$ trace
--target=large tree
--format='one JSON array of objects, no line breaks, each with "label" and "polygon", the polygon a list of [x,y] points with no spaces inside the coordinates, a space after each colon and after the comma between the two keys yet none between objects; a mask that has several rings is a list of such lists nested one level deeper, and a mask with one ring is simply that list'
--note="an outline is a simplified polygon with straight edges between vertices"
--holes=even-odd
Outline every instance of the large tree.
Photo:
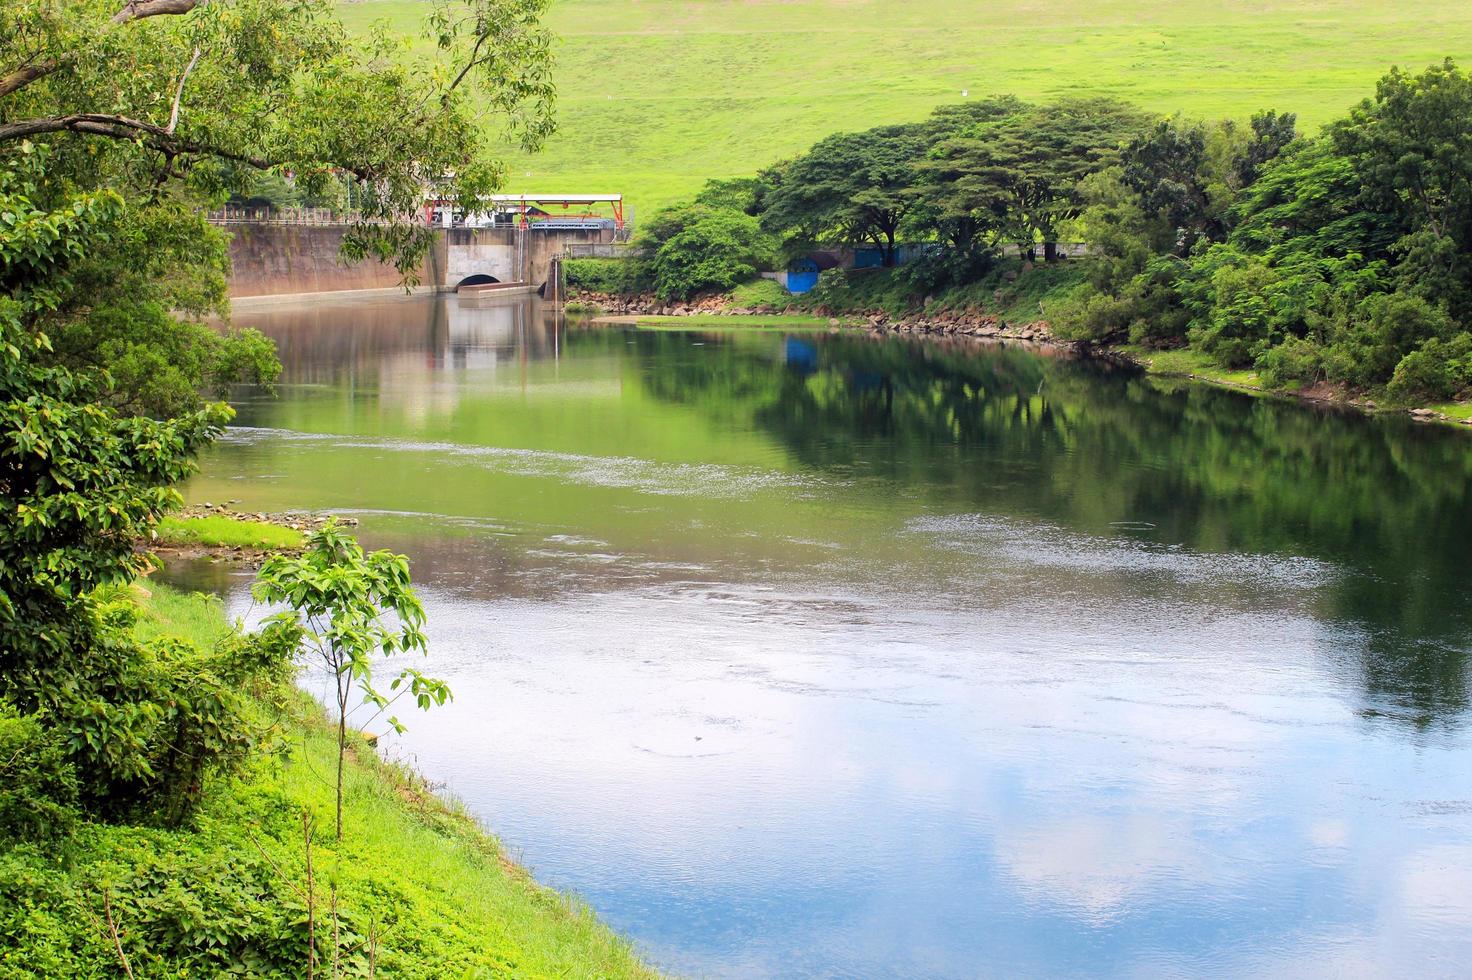
[{"label": "large tree", "polygon": [[1077,187],[1083,178],[1116,162],[1121,146],[1144,126],[1139,109],[1111,99],[1066,99],[1050,104],[1030,107],[978,123],[936,146],[927,165],[934,193],[949,196],[949,211],[998,222],[1024,255],[1032,255],[1036,242],[1042,241],[1047,259],[1054,258],[1061,223],[1077,214],[1083,203]]},{"label": "large tree", "polygon": [[1007,214],[1000,195],[978,194],[971,175],[965,178],[965,186],[957,186],[957,174],[949,171],[943,153],[936,150],[959,136],[1026,111],[1030,107],[1015,96],[1006,95],[937,107],[926,122],[927,158],[918,162],[916,168],[915,205],[909,216],[910,225],[923,237],[933,236],[947,247],[949,254],[965,265],[983,255],[990,255],[1007,231]]},{"label": "large tree", "polygon": [[37,189],[39,207],[60,203],[72,192],[108,188],[121,193],[121,209],[87,251],[65,303],[38,316],[55,342],[54,357],[74,368],[108,365],[114,373],[111,400],[130,410],[162,415],[188,407],[193,388],[271,374],[272,360],[259,336],[226,341],[198,324],[210,314],[225,314],[226,238],[206,224],[201,212],[231,192],[250,193],[263,173],[288,179],[305,194],[350,196],[359,218],[345,241],[345,257],[388,259],[409,277],[428,246],[430,231],[414,221],[427,187],[464,203],[495,188],[505,173],[497,151],[511,142],[534,148],[552,129],[549,38],[537,22],[547,0],[438,0],[425,6],[427,43],[415,48],[381,33],[354,39],[337,20],[331,0],[13,0],[0,6],[0,163],[25,144],[48,143],[47,177]]},{"label": "large tree", "polygon": [[1398,259],[1397,277],[1402,287],[1444,307],[1464,323],[1472,324],[1472,123],[1472,77],[1449,60],[1414,76],[1395,68],[1378,83],[1375,96],[1354,109],[1347,119],[1330,128],[1334,147],[1353,161],[1360,185],[1359,201],[1366,210],[1391,216],[1399,236],[1390,249]]},{"label": "large tree", "polygon": [[840,133],[823,139],[803,155],[762,175],[765,186],[763,226],[784,236],[792,252],[823,244],[848,245],[866,241],[879,248],[884,266],[894,265],[898,232],[917,199],[915,167],[928,146],[925,125],[882,126],[860,133]]}]

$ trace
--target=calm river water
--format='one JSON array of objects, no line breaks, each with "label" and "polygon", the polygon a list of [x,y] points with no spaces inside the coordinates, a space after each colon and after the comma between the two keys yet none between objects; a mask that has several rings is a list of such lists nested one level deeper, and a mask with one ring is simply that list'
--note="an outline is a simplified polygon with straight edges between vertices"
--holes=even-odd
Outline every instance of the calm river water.
[{"label": "calm river water", "polygon": [[[192,502],[236,500],[244,510],[328,509],[360,518],[364,542],[409,553],[430,614],[431,671],[452,683],[454,705],[405,717],[411,731],[389,746],[466,801],[547,884],[576,891],[661,967],[691,976],[804,977],[1465,975],[1472,958],[1472,747],[1468,663],[1472,610],[1465,579],[1472,550],[1472,435],[1318,411],[1007,348],[929,346],[846,334],[555,328],[532,307],[414,296],[236,314],[278,340],[286,373],[276,398],[245,394],[234,426],[187,489]],[[221,569],[188,573],[245,610],[247,578]]]}]

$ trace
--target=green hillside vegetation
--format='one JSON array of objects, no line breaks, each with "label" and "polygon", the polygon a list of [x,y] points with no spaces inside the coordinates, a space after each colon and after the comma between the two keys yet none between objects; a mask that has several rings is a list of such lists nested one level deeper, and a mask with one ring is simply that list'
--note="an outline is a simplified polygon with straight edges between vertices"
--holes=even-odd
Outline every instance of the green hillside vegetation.
[{"label": "green hillside vegetation", "polygon": [[[341,841],[333,840],[335,732],[311,697],[288,686],[260,685],[253,690],[251,720],[276,727],[276,752],[256,758],[235,777],[213,781],[191,821],[180,827],[71,818],[65,837],[26,842],[0,837],[0,977],[122,976],[124,959],[135,976],[305,976],[308,944],[307,899],[312,896],[320,976],[475,977],[504,976],[653,977],[622,942],[579,903],[538,885],[465,812],[441,800],[411,771],[383,762],[361,737],[353,736],[345,774],[346,821]],[[231,635],[218,599],[153,586],[119,601],[141,605],[135,630],[139,640],[212,649]],[[15,789],[35,773],[11,771],[29,758],[31,732],[24,719],[0,714],[0,761],[9,760],[4,772],[7,819],[24,809]],[[303,817],[311,819],[310,874]],[[337,909],[337,953],[331,943],[333,902]]]},{"label": "green hillside vegetation", "polygon": [[[1446,57],[1472,58],[1472,9],[1463,3],[1409,4],[1369,0],[1176,0],[1102,0],[1085,4],[1062,0],[930,0],[908,3],[880,0],[553,0],[544,21],[560,39],[555,48],[559,130],[540,155],[512,159],[511,191],[623,192],[642,215],[692,194],[708,179],[748,174],[804,149],[825,134],[920,119],[939,104],[1011,91],[1031,101],[1099,94],[1121,97],[1151,112],[1244,119],[1267,106],[1293,109],[1308,132],[1346,111],[1390,64],[1416,69]],[[342,20],[360,32],[380,18],[410,37],[428,7],[416,0],[365,0],[340,6]]]}]

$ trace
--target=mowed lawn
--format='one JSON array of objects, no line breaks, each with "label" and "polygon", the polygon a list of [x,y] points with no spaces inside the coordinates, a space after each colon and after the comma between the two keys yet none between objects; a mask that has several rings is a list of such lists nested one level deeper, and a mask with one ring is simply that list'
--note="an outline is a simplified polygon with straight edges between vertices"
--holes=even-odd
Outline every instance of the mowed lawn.
[{"label": "mowed lawn", "polygon": [[[626,194],[641,212],[690,194],[708,178],[741,175],[799,151],[830,132],[921,118],[936,104],[1009,91],[1035,100],[1074,94],[1114,94],[1163,113],[1245,116],[1262,107],[1296,111],[1307,128],[1318,127],[1370,93],[1375,80],[1393,64],[1417,70],[1449,55],[1472,65],[1472,0],[1417,4],[1404,0],[667,0],[553,0],[548,25],[558,34],[559,133],[537,157],[517,157],[510,191]],[[367,0],[342,6],[343,18],[356,29],[386,17],[396,30],[412,31],[426,8],[414,0]]]}]

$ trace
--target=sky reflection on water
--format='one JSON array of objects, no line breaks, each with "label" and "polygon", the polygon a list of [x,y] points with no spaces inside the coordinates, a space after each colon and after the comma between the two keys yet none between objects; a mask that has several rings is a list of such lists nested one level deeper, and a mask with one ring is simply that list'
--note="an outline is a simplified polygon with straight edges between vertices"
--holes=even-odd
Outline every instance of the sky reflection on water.
[{"label": "sky reflection on water", "polygon": [[[1175,386],[1010,349],[933,349],[856,337],[784,336],[554,329],[528,308],[460,309],[452,299],[384,301],[236,316],[281,340],[288,374],[279,399],[242,396],[240,423],[188,490],[194,501],[236,499],[247,509],[336,508],[359,516],[367,543],[407,551],[430,610],[431,668],[455,689],[454,706],[414,717],[391,747],[449,786],[550,884],[576,890],[662,966],[692,976],[1259,975],[1458,975],[1472,953],[1472,755],[1467,734],[1466,597],[1458,582],[1472,534],[1466,437]],[[193,579],[218,582],[244,612],[244,578],[213,570]]]}]

